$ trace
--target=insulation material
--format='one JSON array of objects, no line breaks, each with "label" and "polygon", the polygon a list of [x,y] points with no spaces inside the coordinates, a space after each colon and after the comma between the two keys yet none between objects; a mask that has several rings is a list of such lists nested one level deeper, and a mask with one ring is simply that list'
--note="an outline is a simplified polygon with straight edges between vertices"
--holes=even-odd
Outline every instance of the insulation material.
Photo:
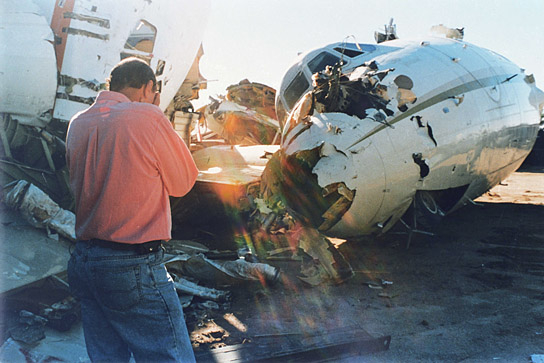
[{"label": "insulation material", "polygon": [[73,241],[76,241],[75,230],[75,214],[61,208],[46,194],[34,185],[21,179],[10,192],[6,194],[5,199],[6,204],[15,209],[18,209],[27,220],[35,227],[55,230],[61,235]]},{"label": "insulation material", "polygon": [[239,259],[232,261],[211,260],[201,254],[197,254],[187,259],[187,261],[181,263],[181,269],[184,275],[193,277],[203,281],[208,281],[223,284],[230,284],[242,281],[258,281],[272,283],[276,282],[279,278],[280,270],[267,264],[261,263],[255,263],[249,262],[244,259]]}]

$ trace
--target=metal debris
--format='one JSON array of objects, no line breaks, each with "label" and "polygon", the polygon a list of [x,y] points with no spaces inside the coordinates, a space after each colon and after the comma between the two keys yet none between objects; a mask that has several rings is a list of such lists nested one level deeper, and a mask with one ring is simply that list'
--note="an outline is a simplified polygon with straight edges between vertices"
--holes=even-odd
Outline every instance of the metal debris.
[{"label": "metal debris", "polygon": [[286,128],[282,131],[285,135],[298,124],[307,120],[313,113],[340,112],[363,119],[369,117],[382,124],[387,116],[391,116],[395,112],[387,106],[391,100],[396,100],[396,106],[401,110],[407,110],[407,105],[416,101],[415,95],[411,90],[413,84],[410,78],[404,75],[397,76],[393,83],[386,85],[381,83],[390,71],[395,69],[378,70],[375,60],[364,64],[348,73],[342,73],[342,63],[337,63],[333,66],[327,66],[325,70],[315,73],[312,78],[313,82],[313,89],[301,98],[295,106],[286,123]]},{"label": "metal debris", "polygon": [[68,297],[42,309],[40,315],[46,318],[48,326],[59,331],[68,331],[76,322],[80,321],[80,304],[71,296]]},{"label": "metal debris", "polygon": [[[284,194],[283,189],[271,193],[270,188],[276,188],[279,184],[272,179],[273,182],[265,185],[260,195],[266,198],[267,208],[257,208],[252,215],[252,219],[248,224],[251,228],[254,242],[262,246],[269,245],[275,246],[266,250],[267,259],[284,259],[301,261],[301,280],[313,286],[326,282],[340,283],[353,276],[353,272],[349,264],[329,240],[317,229],[310,227],[303,227],[308,224],[306,220],[299,219],[300,214],[293,210],[285,207]],[[335,185],[328,189],[328,193],[337,192],[341,194],[340,200],[349,200],[352,196],[349,190],[342,185]],[[274,168],[263,174],[263,178],[273,178]],[[328,212],[332,218],[334,208],[329,208]],[[270,163],[275,163],[273,158]]]},{"label": "metal debris", "polygon": [[276,93],[275,89],[266,85],[254,82],[250,82],[246,78],[237,84],[227,87],[227,98],[228,100],[255,110],[260,113],[272,118],[276,119],[275,103]]},{"label": "metal debris", "polygon": [[198,110],[203,116],[200,122],[215,133],[229,144],[246,145],[252,145],[275,144],[279,142],[280,123],[276,119],[274,102],[275,96],[275,89],[261,84],[243,80],[238,84],[227,87],[228,92],[226,98],[212,99],[212,103]]},{"label": "metal debris", "polygon": [[392,294],[384,292],[380,292],[379,294],[378,292],[378,297],[386,298],[391,299],[397,296],[396,294]]},{"label": "metal debris", "polygon": [[211,310],[219,310],[220,308],[219,304],[213,301],[208,300],[202,303],[198,303],[197,306],[198,307],[202,309]]},{"label": "metal debris", "polygon": [[[316,286],[327,281],[337,283],[343,282],[352,276],[353,272],[350,265],[326,237],[321,233],[338,221],[351,204],[355,193],[343,183],[337,183],[321,188],[314,182],[315,176],[308,177],[310,170],[321,155],[327,155],[326,144],[313,150],[308,150],[287,158],[281,150],[275,153],[270,160],[262,175],[260,196],[266,204],[266,208],[260,207],[253,214],[249,225],[252,229],[254,235],[260,235],[257,239],[271,240],[274,247],[271,255],[288,252],[288,259],[301,259],[301,280],[311,285]],[[312,198],[298,199],[302,196],[291,186],[300,184],[304,186],[305,190]],[[318,226],[318,228],[304,227],[310,225]],[[291,179],[291,183],[284,182]]]},{"label": "metal debris", "polygon": [[35,343],[45,338],[45,326],[47,322],[47,319],[37,315],[25,310],[21,310],[19,313],[19,317],[17,325],[16,325],[10,329],[10,334],[13,339],[19,341],[30,344]]},{"label": "metal debris", "polygon": [[376,31],[374,34],[375,41],[379,44],[380,43],[391,40],[398,39],[398,37],[396,31],[396,25],[394,24],[394,20],[395,19],[391,18],[389,24],[384,26],[384,28],[385,28],[383,33]]},{"label": "metal debris", "polygon": [[[189,148],[191,145],[191,132],[201,116],[200,112],[195,112],[193,106],[190,101],[199,98],[199,91],[207,88],[207,81],[200,72],[199,66],[200,58],[205,54],[201,45],[191,67],[183,82],[165,111],[165,115],[170,119],[175,129],[185,142]],[[161,74],[164,72],[165,62],[160,60],[156,70],[157,74]]]},{"label": "metal debris", "polygon": [[178,296],[183,309],[185,309],[189,307],[193,301],[194,295],[190,295],[182,294]]},{"label": "metal debris", "polygon": [[211,288],[207,288],[185,279],[181,278],[177,278],[174,282],[175,289],[182,293],[188,294],[216,301],[224,301],[228,299],[230,295],[229,291],[224,291]]},{"label": "metal debris", "polygon": [[327,238],[316,230],[311,228],[302,228],[299,233],[299,248],[313,259],[306,261],[303,258],[303,267],[302,272],[306,275],[298,277],[303,281],[311,285],[316,286],[326,281],[331,281],[335,283],[341,283],[353,276],[353,272],[350,265]]},{"label": "metal debris", "polygon": [[267,252],[267,260],[275,260],[296,261],[301,261],[302,259],[301,257],[297,257],[296,254],[296,249],[291,247],[281,247],[276,249],[268,251]]},{"label": "metal debris", "polygon": [[28,125],[23,123],[7,114],[2,114],[0,118],[0,139],[4,156],[0,158],[1,180],[3,185],[20,180],[25,180],[43,190],[46,194],[63,208],[72,209],[74,202],[68,183],[68,173],[66,165],[64,135],[66,125],[52,122],[50,114],[43,115],[40,120],[47,124],[47,128],[39,128],[32,124]]},{"label": "metal debris", "polygon": [[315,333],[286,331],[282,333],[252,335],[251,339],[241,344],[226,346],[206,351],[202,350],[196,352],[197,361],[229,361],[244,362],[267,361],[291,361],[295,362],[322,361],[326,356],[326,360],[339,360],[350,357],[359,357],[365,354],[388,350],[392,336],[374,337],[359,327],[341,327],[333,330],[319,330]]},{"label": "metal debris", "polygon": [[164,245],[166,252],[174,255],[178,255],[183,254],[190,255],[198,253],[203,253],[205,254],[210,251],[209,248],[202,244],[194,241],[188,240],[181,240],[171,239]]},{"label": "metal debris", "polygon": [[382,290],[383,288],[382,284],[376,283],[378,282],[370,281],[365,283],[367,284],[367,286],[372,289]]}]

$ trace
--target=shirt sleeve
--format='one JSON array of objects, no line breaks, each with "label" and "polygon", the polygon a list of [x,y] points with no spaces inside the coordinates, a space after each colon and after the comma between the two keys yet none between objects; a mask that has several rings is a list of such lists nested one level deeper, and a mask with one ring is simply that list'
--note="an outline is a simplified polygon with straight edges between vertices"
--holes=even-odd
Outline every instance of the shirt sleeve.
[{"label": "shirt sleeve", "polygon": [[190,152],[185,143],[175,131],[168,120],[164,115],[160,115],[158,122],[158,128],[154,145],[158,165],[158,169],[169,196],[179,197],[183,196],[189,192],[195,183],[198,174],[198,170]]}]

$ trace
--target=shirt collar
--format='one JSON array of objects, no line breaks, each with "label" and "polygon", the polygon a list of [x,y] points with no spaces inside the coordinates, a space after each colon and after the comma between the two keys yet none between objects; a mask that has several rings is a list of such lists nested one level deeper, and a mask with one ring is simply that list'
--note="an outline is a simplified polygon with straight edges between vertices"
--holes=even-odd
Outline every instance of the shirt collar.
[{"label": "shirt collar", "polygon": [[121,93],[113,91],[109,91],[103,90],[98,93],[95,103],[103,104],[104,103],[117,103],[132,102],[128,97]]}]

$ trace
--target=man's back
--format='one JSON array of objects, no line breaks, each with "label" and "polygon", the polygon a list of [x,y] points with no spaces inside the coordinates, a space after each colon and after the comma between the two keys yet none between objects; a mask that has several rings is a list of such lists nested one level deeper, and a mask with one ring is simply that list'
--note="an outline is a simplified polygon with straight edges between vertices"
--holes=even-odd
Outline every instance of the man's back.
[{"label": "man's back", "polygon": [[97,238],[119,242],[134,243],[170,238],[171,223],[168,200],[168,195],[179,196],[186,194],[194,184],[197,172],[188,150],[158,107],[147,103],[132,102],[124,95],[118,92],[102,91],[92,107],[74,117],[70,124],[67,139],[67,157],[71,178],[71,185],[76,201],[76,233],[79,239]]}]

